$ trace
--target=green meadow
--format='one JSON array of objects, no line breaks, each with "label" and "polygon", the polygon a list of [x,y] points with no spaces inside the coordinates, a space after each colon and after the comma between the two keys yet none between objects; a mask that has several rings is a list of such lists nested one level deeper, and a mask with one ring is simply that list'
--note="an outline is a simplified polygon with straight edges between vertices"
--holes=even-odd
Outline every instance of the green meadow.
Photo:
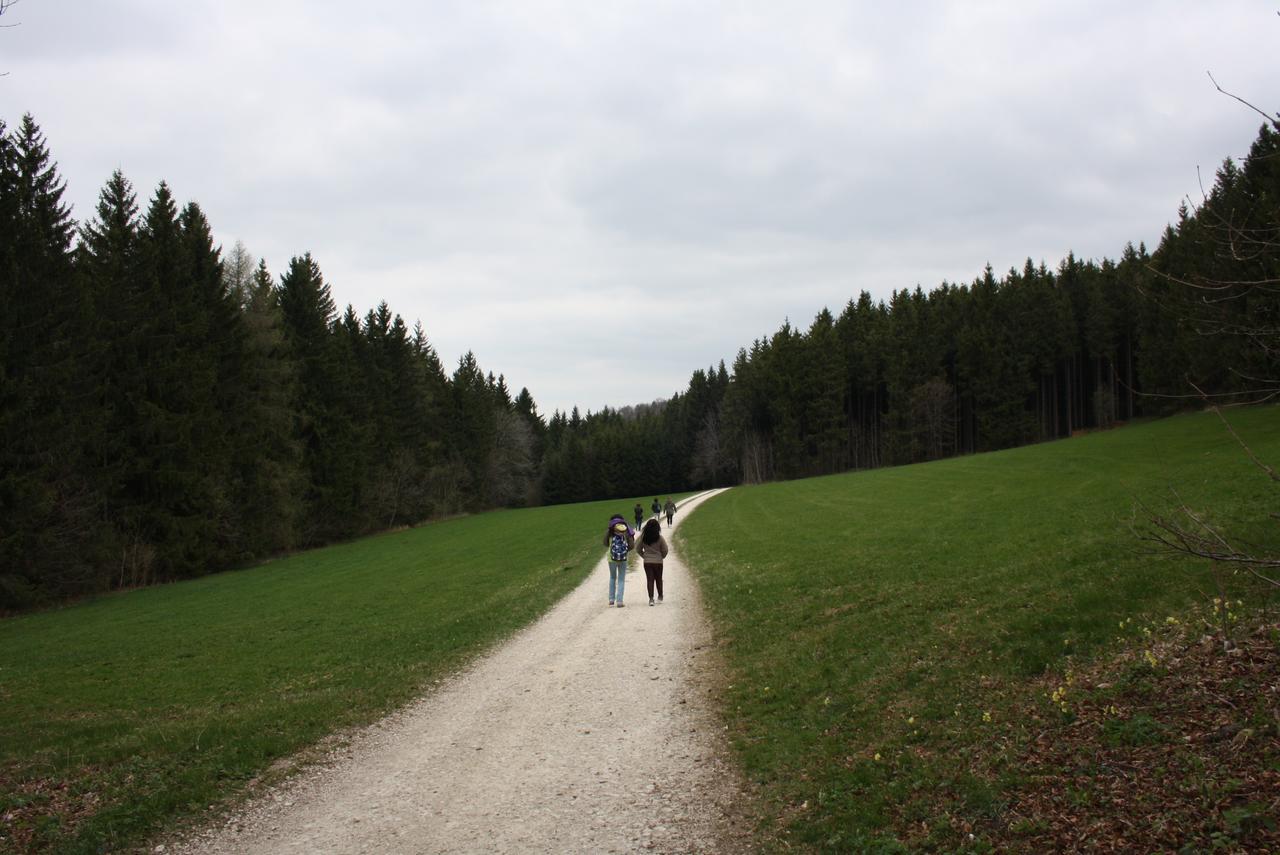
[{"label": "green meadow", "polygon": [[[764,797],[763,839],[777,846],[832,851],[989,851],[980,829],[999,823],[1004,789],[1018,782],[1019,769],[998,760],[1011,741],[1028,738],[1029,720],[1053,709],[1036,681],[1106,650],[1218,593],[1205,563],[1152,555],[1133,533],[1151,510],[1168,510],[1175,490],[1189,506],[1231,523],[1234,532],[1276,550],[1280,532],[1267,514],[1275,508],[1275,489],[1211,414],[1194,414],[1046,444],[907,467],[734,489],[705,504],[678,533],[700,584],[729,668],[722,702],[739,760]],[[1273,406],[1232,412],[1233,425],[1261,458],[1280,464],[1280,410]],[[1267,595],[1245,575],[1226,575],[1226,592],[1257,603]]]},{"label": "green meadow", "polygon": [[96,599],[69,607],[0,621],[0,816],[7,815],[0,850],[114,851],[243,792],[251,780],[330,734],[374,721],[540,615],[584,579],[602,554],[598,537],[610,512],[629,514],[635,499],[490,513],[441,522],[296,555],[246,570]]},{"label": "green meadow", "polygon": [[[680,529],[681,547],[700,581],[727,667],[722,708],[741,764],[761,795],[763,845],[824,851],[989,851],[982,830],[999,821],[1006,789],[1017,785],[1019,769],[998,759],[1031,720],[1052,707],[1038,683],[1218,594],[1204,564],[1154,555],[1135,537],[1149,510],[1167,511],[1173,495],[1230,523],[1234,532],[1275,549],[1274,490],[1213,416],[1199,413],[1021,449],[915,466],[734,489],[704,504]],[[598,532],[609,512],[629,513],[630,499],[485,514],[426,525],[181,584],[129,592],[0,623],[0,816],[8,816],[0,849],[92,852],[125,848],[243,795],[256,780],[272,780],[332,734],[378,719],[543,613],[584,578],[599,557]],[[1280,461],[1280,408],[1233,412],[1232,423],[1263,460]],[[1222,579],[1230,594],[1256,603],[1265,595],[1243,575]]]}]

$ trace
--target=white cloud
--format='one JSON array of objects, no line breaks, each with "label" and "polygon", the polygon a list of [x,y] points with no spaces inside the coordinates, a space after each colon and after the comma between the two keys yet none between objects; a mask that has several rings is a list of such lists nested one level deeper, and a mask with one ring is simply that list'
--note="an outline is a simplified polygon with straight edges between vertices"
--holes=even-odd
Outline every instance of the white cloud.
[{"label": "white cloud", "polygon": [[22,27],[0,31],[7,122],[30,110],[46,131],[81,218],[112,169],[122,167],[145,200],[163,177],[181,198],[199,200],[226,246],[238,238],[280,272],[291,255],[312,250],[339,300],[364,312],[384,299],[410,322],[419,318],[449,366],[467,349],[516,388],[528,386],[543,409],[628,404],[677,392],[691,374],[776,329],[787,315],[802,328],[824,304],[836,310],[863,288],[882,298],[894,288],[970,280],[988,260],[1000,271],[1030,258],[1054,264],[1067,253],[1116,256],[1126,240],[1153,242],[1184,196],[1227,155],[1246,152],[1260,119],[1212,91],[1205,70],[1247,97],[1270,98],[1279,23],[1266,3],[933,3],[888,10],[877,4],[473,2],[143,2],[66,5],[31,1],[12,8]]}]

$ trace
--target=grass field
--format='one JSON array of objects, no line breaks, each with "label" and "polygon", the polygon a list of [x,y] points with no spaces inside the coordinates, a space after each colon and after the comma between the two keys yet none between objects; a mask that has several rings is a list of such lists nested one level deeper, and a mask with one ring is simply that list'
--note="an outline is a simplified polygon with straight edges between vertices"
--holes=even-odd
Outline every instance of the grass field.
[{"label": "grass field", "polygon": [[610,512],[630,513],[634,500],[616,501],[491,513],[441,522],[294,556],[251,569],[98,599],[59,610],[0,621],[0,813],[0,850],[95,852],[138,843],[157,830],[244,791],[246,783],[283,759],[341,729],[370,722],[541,614],[582,580],[602,554],[597,539]]},{"label": "grass field", "polygon": [[[1275,488],[1247,459],[1214,416],[1200,413],[1049,444],[910,467],[735,489],[705,504],[678,534],[699,579],[730,669],[724,704],[734,743],[749,777],[760,784],[770,811],[763,833],[777,844],[829,851],[989,851],[980,829],[999,823],[1007,788],[1017,786],[1019,770],[992,757],[1029,735],[1029,721],[1054,708],[1037,681],[1120,646],[1215,593],[1204,565],[1146,555],[1130,528],[1137,503],[1166,508],[1173,487],[1189,505],[1241,520],[1236,529],[1276,549],[1279,532],[1266,513],[1275,509]],[[1232,422],[1261,457],[1280,464],[1280,409],[1272,407],[1235,412]],[[1259,587],[1238,576],[1227,579],[1233,595],[1260,600]]]}]

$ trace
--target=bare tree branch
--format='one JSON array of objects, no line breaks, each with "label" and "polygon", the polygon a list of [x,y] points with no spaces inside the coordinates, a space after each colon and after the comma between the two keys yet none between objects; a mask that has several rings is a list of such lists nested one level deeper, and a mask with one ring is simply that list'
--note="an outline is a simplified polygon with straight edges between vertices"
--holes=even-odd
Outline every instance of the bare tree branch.
[{"label": "bare tree branch", "polygon": [[[0,0],[0,16],[1,16],[20,0]],[[13,28],[19,26],[21,22],[10,24],[0,24],[0,28]],[[0,73],[0,77],[8,76],[11,72],[5,71]]]},{"label": "bare tree branch", "polygon": [[[1210,406],[1210,410],[1217,416],[1231,435],[1242,448],[1253,463],[1269,476],[1273,482],[1280,482],[1280,477],[1274,469],[1259,459],[1239,435],[1217,406]],[[1191,383],[1192,387],[1204,398],[1204,392],[1195,383]]]},{"label": "bare tree branch", "polygon": [[[1207,193],[1201,180],[1202,203],[1187,200],[1192,211],[1190,237],[1194,249],[1204,255],[1203,272],[1168,272],[1148,263],[1147,268],[1170,288],[1137,288],[1144,297],[1177,320],[1179,328],[1206,338],[1222,337],[1245,349],[1244,364],[1220,366],[1248,383],[1249,389],[1214,394],[1189,376],[1184,379],[1194,395],[1134,391],[1117,375],[1120,384],[1142,396],[1167,399],[1198,400],[1219,418],[1227,432],[1251,462],[1273,484],[1280,484],[1280,472],[1257,456],[1223,412],[1222,406],[1267,402],[1280,396],[1280,378],[1255,378],[1247,368],[1261,355],[1264,374],[1270,374],[1280,353],[1280,325],[1273,311],[1256,309],[1257,305],[1269,306],[1280,291],[1280,279],[1273,277],[1280,252],[1280,221],[1272,198],[1244,182],[1248,176],[1226,163],[1213,190]],[[1220,589],[1219,567],[1229,566],[1241,569],[1275,589],[1280,587],[1280,556],[1273,543],[1253,544],[1211,518],[1209,513],[1193,509],[1174,489],[1172,509],[1160,514],[1139,504],[1143,523],[1133,526],[1135,536],[1159,554],[1187,556],[1207,560]],[[1274,130],[1280,131],[1280,120],[1221,87],[1209,72],[1216,90],[1263,116]],[[1280,521],[1280,515],[1254,508],[1262,517]]]},{"label": "bare tree branch", "polygon": [[1134,530],[1138,539],[1155,545],[1155,553],[1180,554],[1220,563],[1243,566],[1252,576],[1280,588],[1280,580],[1260,571],[1280,567],[1280,557],[1259,555],[1244,550],[1232,544],[1222,532],[1183,502],[1174,491],[1178,504],[1174,513],[1191,521],[1192,525],[1182,524],[1176,517],[1157,514],[1143,507],[1143,516],[1155,529]]},{"label": "bare tree branch", "polygon": [[[1143,391],[1129,384],[1113,368],[1113,377],[1122,388],[1131,393],[1145,397],[1169,400],[1201,400],[1208,403],[1210,398],[1238,399],[1245,396],[1262,396],[1245,400],[1233,400],[1225,403],[1225,406],[1235,407],[1248,406],[1268,401],[1280,395],[1280,388],[1270,386],[1263,388],[1220,393],[1178,394]],[[1270,381],[1263,380],[1259,382],[1269,383]]]},{"label": "bare tree branch", "polygon": [[1242,295],[1247,292],[1234,292],[1233,289],[1242,287],[1246,289],[1261,288],[1268,293],[1280,293],[1280,287],[1273,289],[1264,287],[1273,285],[1280,286],[1280,277],[1255,280],[1203,280],[1199,282],[1177,276],[1159,269],[1149,262],[1145,267],[1150,271],[1171,282],[1198,290],[1212,292],[1233,291],[1233,295],[1237,294]]},{"label": "bare tree branch", "polygon": [[1236,95],[1223,89],[1214,78],[1211,72],[1205,71],[1219,93],[1223,94],[1235,100],[1264,117],[1268,121],[1278,130],[1280,130],[1280,121],[1277,117],[1273,117],[1251,103]]}]

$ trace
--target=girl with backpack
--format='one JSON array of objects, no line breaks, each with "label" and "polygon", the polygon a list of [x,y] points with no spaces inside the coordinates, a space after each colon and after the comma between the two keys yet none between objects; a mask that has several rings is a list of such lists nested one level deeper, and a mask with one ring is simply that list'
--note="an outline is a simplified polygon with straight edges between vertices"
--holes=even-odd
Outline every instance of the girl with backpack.
[{"label": "girl with backpack", "polygon": [[620,608],[624,607],[623,598],[628,558],[628,554],[634,546],[634,534],[621,514],[615,514],[610,520],[604,536],[603,544],[608,550],[609,582],[608,605],[611,607],[615,605]]}]

